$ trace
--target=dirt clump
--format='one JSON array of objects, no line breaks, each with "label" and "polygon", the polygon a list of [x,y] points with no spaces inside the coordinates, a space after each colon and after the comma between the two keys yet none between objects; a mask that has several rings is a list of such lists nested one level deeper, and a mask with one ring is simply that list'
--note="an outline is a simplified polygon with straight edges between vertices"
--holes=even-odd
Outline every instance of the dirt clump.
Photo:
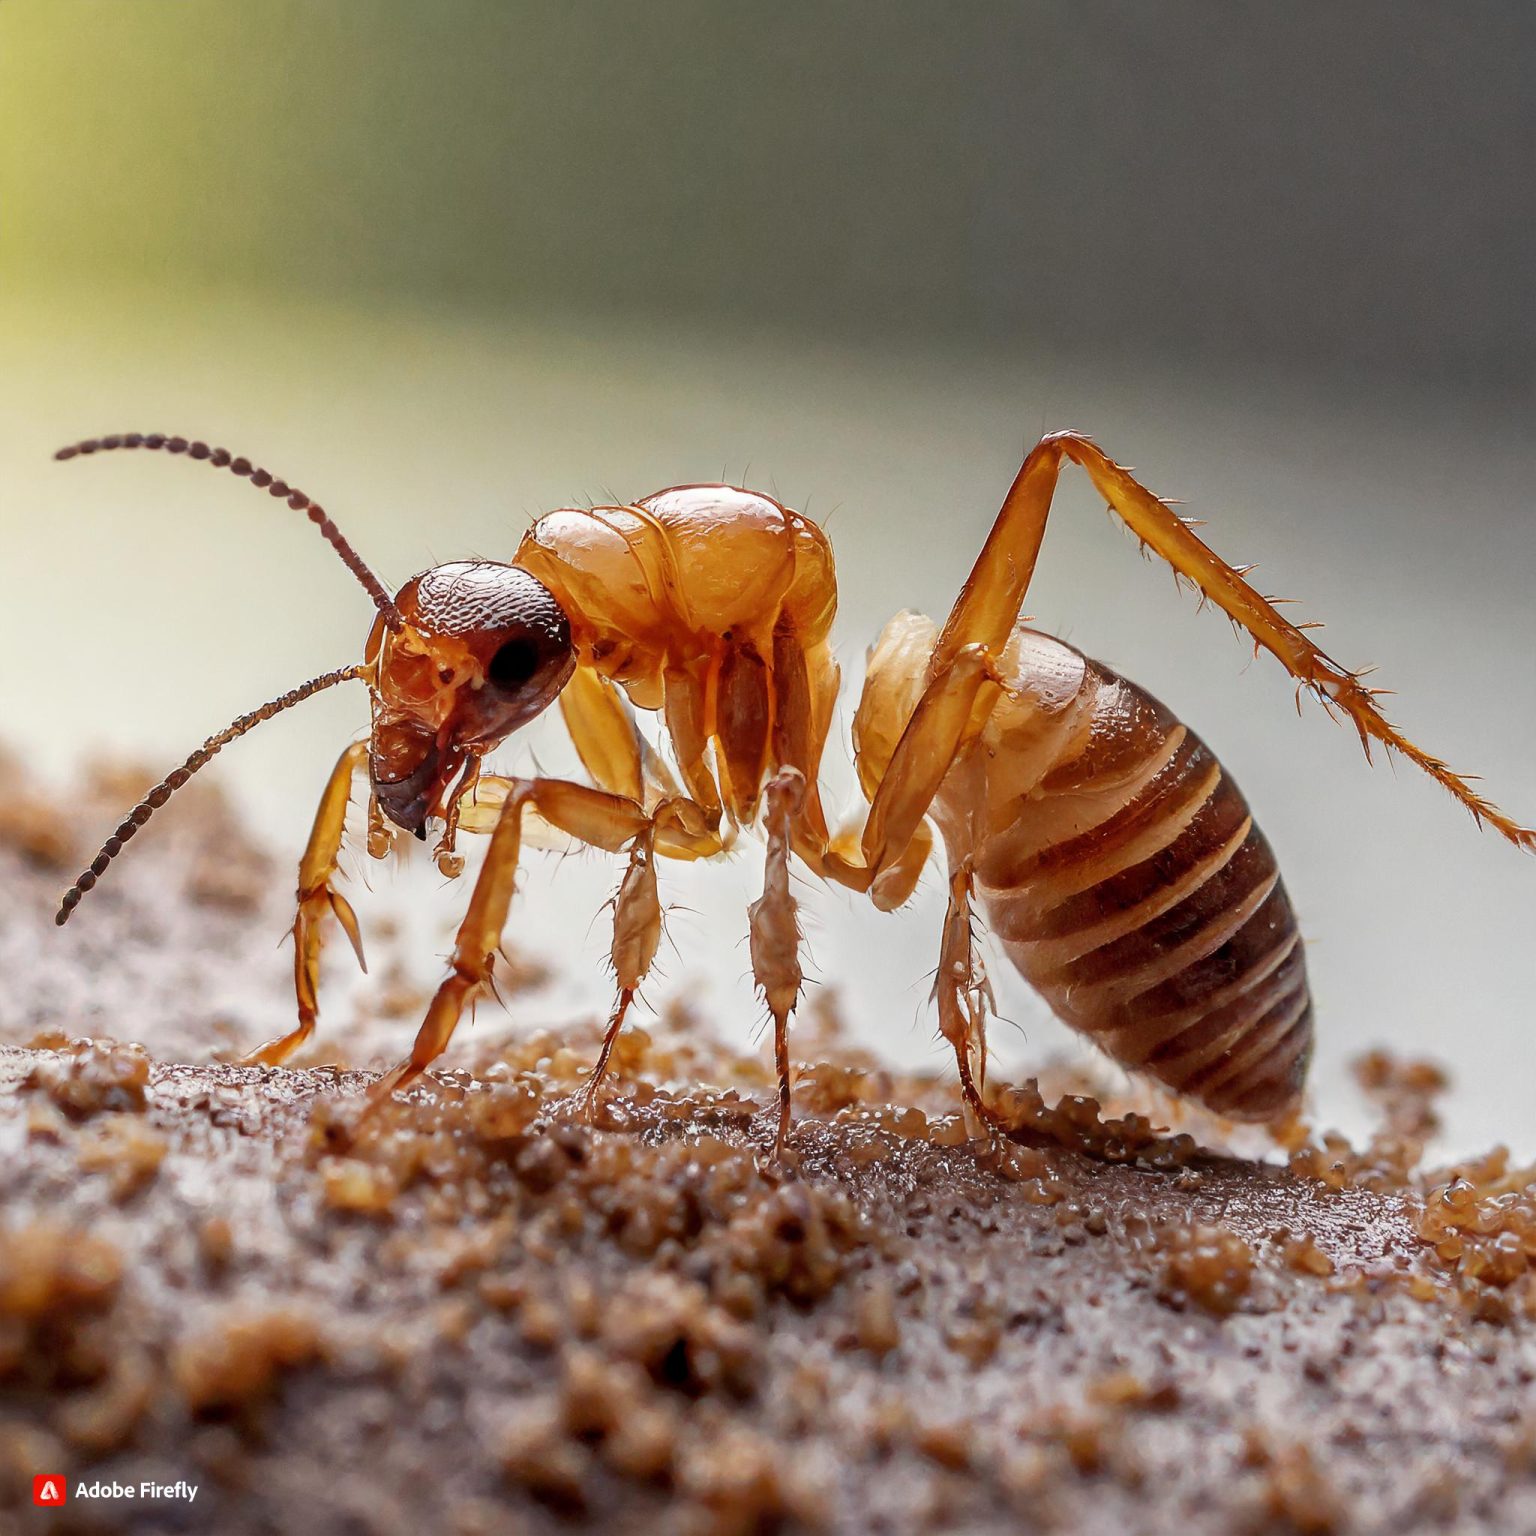
[{"label": "dirt clump", "polygon": [[[72,1505],[77,1529],[501,1533],[1017,1532],[1378,1532],[1536,1529],[1536,1462],[1528,1393],[1536,1372],[1536,1176],[1504,1153],[1428,1168],[1438,1071],[1379,1055],[1360,1069],[1382,1125],[1362,1148],[1297,1122],[1268,1162],[1214,1152],[1222,1130],[1080,1084],[994,1088],[1009,1134],[973,1138],[945,1079],[893,1071],[848,1044],[824,1003],[793,1036],[799,1067],[791,1154],[773,1158],[773,1074],[766,1057],[724,1044],[683,1006],[620,1039],[612,1080],[589,1122],[572,1105],[596,1049],[598,1024],[497,1034],[482,1024],[426,1083],[366,1116],[372,1069],[247,1067],[218,1059],[285,1028],[291,1006],[270,940],[289,920],[282,888],[211,886],[196,875],[198,831],[153,834],[97,893],[77,948],[54,940],[55,873],[21,832],[0,829],[0,875],[9,896],[0,1046],[0,1526],[27,1500],[31,1476],[199,1484],[197,1504]],[[402,1048],[390,999],[357,1021]],[[227,843],[245,837],[215,805],[188,804]],[[387,934],[375,937],[377,973],[405,995]],[[131,956],[132,987],[107,972]]]}]

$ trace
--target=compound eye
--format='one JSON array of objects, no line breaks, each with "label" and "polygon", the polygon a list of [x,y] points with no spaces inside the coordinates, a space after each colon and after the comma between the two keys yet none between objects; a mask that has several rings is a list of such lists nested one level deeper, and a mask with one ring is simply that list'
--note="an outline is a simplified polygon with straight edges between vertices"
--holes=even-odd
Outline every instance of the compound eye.
[{"label": "compound eye", "polygon": [[551,594],[523,571],[509,567],[501,582],[507,605],[496,616],[503,622],[486,625],[468,639],[481,658],[485,685],[475,706],[465,705],[483,716],[478,728],[487,736],[497,736],[532,718],[550,704],[568,680],[575,666],[575,653],[568,619]]},{"label": "compound eye", "polygon": [[555,699],[573,672],[576,659],[568,622],[552,596],[542,588],[525,593],[524,613],[518,622],[487,631],[472,641],[482,657],[485,686],[460,702],[471,732],[482,739],[498,739],[543,711]]},{"label": "compound eye", "polygon": [[460,690],[455,707],[455,735],[460,745],[481,747],[497,741],[544,710],[561,691],[575,667],[575,650],[569,619],[551,592],[524,569],[490,561],[445,563],[421,574],[403,588],[397,601],[407,621],[430,642],[440,637],[458,642],[477,661],[483,684]]},{"label": "compound eye", "polygon": [[516,690],[530,682],[538,671],[543,660],[539,644],[532,637],[524,635],[507,640],[496,650],[486,669],[487,680],[493,685],[504,690]]}]

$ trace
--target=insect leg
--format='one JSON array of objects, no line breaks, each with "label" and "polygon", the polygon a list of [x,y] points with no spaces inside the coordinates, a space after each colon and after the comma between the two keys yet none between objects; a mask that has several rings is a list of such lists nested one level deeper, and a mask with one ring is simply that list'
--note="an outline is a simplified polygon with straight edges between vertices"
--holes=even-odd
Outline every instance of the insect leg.
[{"label": "insect leg", "polygon": [[888,911],[906,899],[922,867],[912,843],[926,833],[921,824],[964,738],[984,720],[990,694],[996,696],[991,657],[985,644],[970,644],[960,649],[929,681],[876,787],[861,838],[862,861],[872,876],[871,897],[877,907]]},{"label": "insect leg", "polygon": [[751,957],[754,975],[774,1020],[776,1063],[779,1081],[779,1118],[775,1154],[782,1153],[790,1126],[791,1102],[791,1077],[788,1050],[788,1021],[802,990],[803,974],[799,961],[800,934],[797,907],[789,885],[789,857],[793,825],[803,802],[806,781],[797,769],[783,768],[765,787],[768,809],[766,818],[767,846],[764,893],[749,909]]},{"label": "insect leg", "polygon": [[1016,622],[1037,558],[1062,462],[1069,459],[1083,468],[1109,506],[1141,540],[1193,584],[1329,707],[1339,707],[1351,720],[1368,752],[1372,738],[1408,758],[1456,797],[1480,823],[1484,821],[1518,845],[1536,852],[1536,832],[1524,829],[1482,797],[1444,763],[1416,747],[1381,715],[1372,691],[1320,649],[1245,580],[1243,572],[1219,558],[1174,511],[1080,433],[1060,432],[1048,435],[1027,456],[940,637],[929,672],[933,677],[972,643],[999,650]]},{"label": "insect leg", "polygon": [[940,1030],[955,1050],[959,1077],[967,1108],[982,1125],[997,1124],[997,1116],[982,1099],[986,1065],[986,1018],[991,1002],[990,988],[975,944],[972,899],[973,874],[968,859],[952,869],[939,965],[935,981]]},{"label": "insect leg", "polygon": [[578,666],[561,694],[559,702],[564,721],[584,767],[601,788],[637,801],[644,802],[644,744],[631,713],[618,689],[589,666]]},{"label": "insect leg", "polygon": [[713,703],[717,774],[732,823],[748,826],[755,818],[764,781],[770,767],[773,677],[770,662],[749,638],[739,638],[726,645],[716,671]]},{"label": "insect leg", "polygon": [[654,861],[654,824],[649,824],[632,840],[629,863],[614,902],[614,923],[611,955],[618,991],[597,1060],[588,1079],[576,1097],[575,1106],[580,1115],[589,1119],[595,1111],[598,1091],[632,1000],[649,970],[661,942],[662,920]]},{"label": "insect leg", "polygon": [[801,636],[784,621],[774,631],[772,670],[774,698],[772,752],[775,764],[797,768],[806,778],[805,800],[796,820],[795,850],[815,866],[831,839],[818,785],[819,769],[831,723],[840,680],[839,668],[825,640],[808,651]]},{"label": "insect leg", "polygon": [[565,722],[582,762],[597,785],[609,792],[626,796],[652,808],[663,798],[682,798],[682,793],[669,766],[639,729],[634,709],[621,689],[592,669],[579,666],[559,698]]},{"label": "insect leg", "polygon": [[617,853],[642,835],[653,836],[655,850],[677,858],[707,857],[721,848],[718,837],[703,826],[704,812],[690,801],[668,800],[649,813],[635,801],[573,781],[550,779],[500,779],[486,775],[476,787],[473,816],[467,807],[460,824],[466,830],[481,830],[483,813],[500,798],[489,848],[456,939],[448,973],[435,994],[409,1057],[370,1090],[370,1102],[377,1103],[411,1083],[446,1049],[467,1002],[492,984],[494,956],[507,920],[521,848],[523,815],[530,808],[549,824],[589,845]]},{"label": "insect leg", "polygon": [[533,791],[533,781],[513,781],[492,835],[490,845],[456,938],[448,975],[437,988],[409,1056],[377,1082],[369,1092],[370,1108],[386,1100],[398,1089],[409,1085],[446,1049],[467,1002],[491,983],[495,952],[500,945],[514,887],[521,844],[522,812]]},{"label": "insect leg", "polygon": [[360,963],[366,971],[357,918],[348,900],[333,888],[353,777],[366,762],[367,744],[359,741],[345,749],[328,779],[299,868],[297,912],[293,928],[295,985],[299,1023],[294,1030],[259,1047],[244,1059],[249,1064],[276,1066],[285,1062],[312,1036],[318,1015],[319,966],[326,914],[334,914],[352,944]]},{"label": "insect leg", "polygon": [[[459,829],[468,833],[493,834],[512,795],[530,782],[538,787],[529,805],[534,817],[533,828],[542,823],[584,843],[611,852],[624,851],[638,830],[653,826],[656,854],[685,862],[719,854],[725,845],[708,812],[683,795],[660,795],[648,810],[626,796],[567,780],[523,780],[483,774],[461,804]],[[649,793],[656,794],[656,783],[648,779]]]},{"label": "insect leg", "polygon": [[[833,839],[816,838],[807,826],[797,826],[796,850],[813,872],[852,891],[869,894],[877,908],[890,911],[909,899],[926,865],[934,838],[924,819],[964,740],[981,728],[998,694],[986,646],[969,646],[935,676],[927,669],[937,633],[930,622],[909,614],[892,622],[873,653],[853,728],[860,785],[871,803],[861,828],[844,828]],[[893,691],[892,675],[901,680]]]},{"label": "insect leg", "polygon": [[664,718],[678,765],[689,794],[718,823],[721,812],[719,794],[706,760],[706,751],[711,733],[711,720],[708,708],[710,663],[701,662],[689,667],[669,666],[665,674]]},{"label": "insect leg", "polygon": [[[629,862],[614,903],[614,923],[610,957],[618,989],[597,1061],[576,1100],[576,1111],[589,1117],[595,1109],[598,1091],[633,998],[649,971],[661,943],[662,919],[654,860],[658,851],[679,859],[705,858],[721,851],[721,842],[702,806],[675,794],[658,799],[648,814],[626,798],[560,781],[541,781],[534,803],[545,820],[590,844],[617,851],[628,840]],[[641,754],[640,769],[652,796],[657,788],[656,769],[666,770],[654,754]]]}]

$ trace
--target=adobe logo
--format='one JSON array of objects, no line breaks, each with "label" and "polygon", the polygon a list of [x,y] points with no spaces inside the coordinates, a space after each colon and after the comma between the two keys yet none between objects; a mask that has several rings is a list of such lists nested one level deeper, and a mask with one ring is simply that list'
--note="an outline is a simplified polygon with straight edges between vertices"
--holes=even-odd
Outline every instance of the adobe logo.
[{"label": "adobe logo", "polygon": [[65,1479],[61,1476],[38,1475],[34,1477],[33,1488],[33,1504],[40,1507],[63,1505],[67,1497],[67,1488]]}]

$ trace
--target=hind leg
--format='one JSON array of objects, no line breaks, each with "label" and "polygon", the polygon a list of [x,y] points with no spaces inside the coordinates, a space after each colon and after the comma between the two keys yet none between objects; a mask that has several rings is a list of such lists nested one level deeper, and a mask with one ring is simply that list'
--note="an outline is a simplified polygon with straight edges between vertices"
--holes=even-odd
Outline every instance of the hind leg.
[{"label": "hind leg", "polygon": [[1520,846],[1536,851],[1536,833],[1518,826],[1437,759],[1422,751],[1383,718],[1371,690],[1330,658],[1246,581],[1244,572],[1219,558],[1174,511],[1080,433],[1049,434],[1027,455],[956,603],[928,657],[912,710],[882,767],[866,774],[861,750],[861,779],[871,803],[856,861],[831,852],[824,872],[848,886],[869,889],[878,906],[894,905],[903,882],[889,889],[890,873],[901,863],[957,753],[985,719],[992,659],[1001,654],[1017,622],[1035,566],[1062,466],[1067,460],[1080,464],[1111,508],[1134,533],[1251,636],[1256,645],[1271,651],[1299,683],[1348,716],[1368,748],[1373,739],[1406,756],[1459,799],[1474,816]]},{"label": "hind leg", "polygon": [[935,981],[940,1030],[954,1050],[963,1097],[975,1130],[998,1126],[998,1115],[984,1101],[986,1062],[986,1019],[993,1003],[990,989],[976,944],[972,903],[973,874],[968,859],[952,870],[949,883],[949,899],[942,934],[940,959]]},{"label": "hind leg", "polygon": [[1048,435],[1027,455],[933,653],[929,676],[937,676],[970,645],[980,644],[997,655],[1015,626],[1035,566],[1063,461],[1078,463],[1108,505],[1137,537],[1250,635],[1256,646],[1270,651],[1302,686],[1313,691],[1330,710],[1342,710],[1356,729],[1368,754],[1373,739],[1408,758],[1456,797],[1474,816],[1520,846],[1536,851],[1536,832],[1524,829],[1482,797],[1443,762],[1418,748],[1383,717],[1371,689],[1333,660],[1248,583],[1245,569],[1232,566],[1215,554],[1172,509],[1082,434],[1065,431]]}]

